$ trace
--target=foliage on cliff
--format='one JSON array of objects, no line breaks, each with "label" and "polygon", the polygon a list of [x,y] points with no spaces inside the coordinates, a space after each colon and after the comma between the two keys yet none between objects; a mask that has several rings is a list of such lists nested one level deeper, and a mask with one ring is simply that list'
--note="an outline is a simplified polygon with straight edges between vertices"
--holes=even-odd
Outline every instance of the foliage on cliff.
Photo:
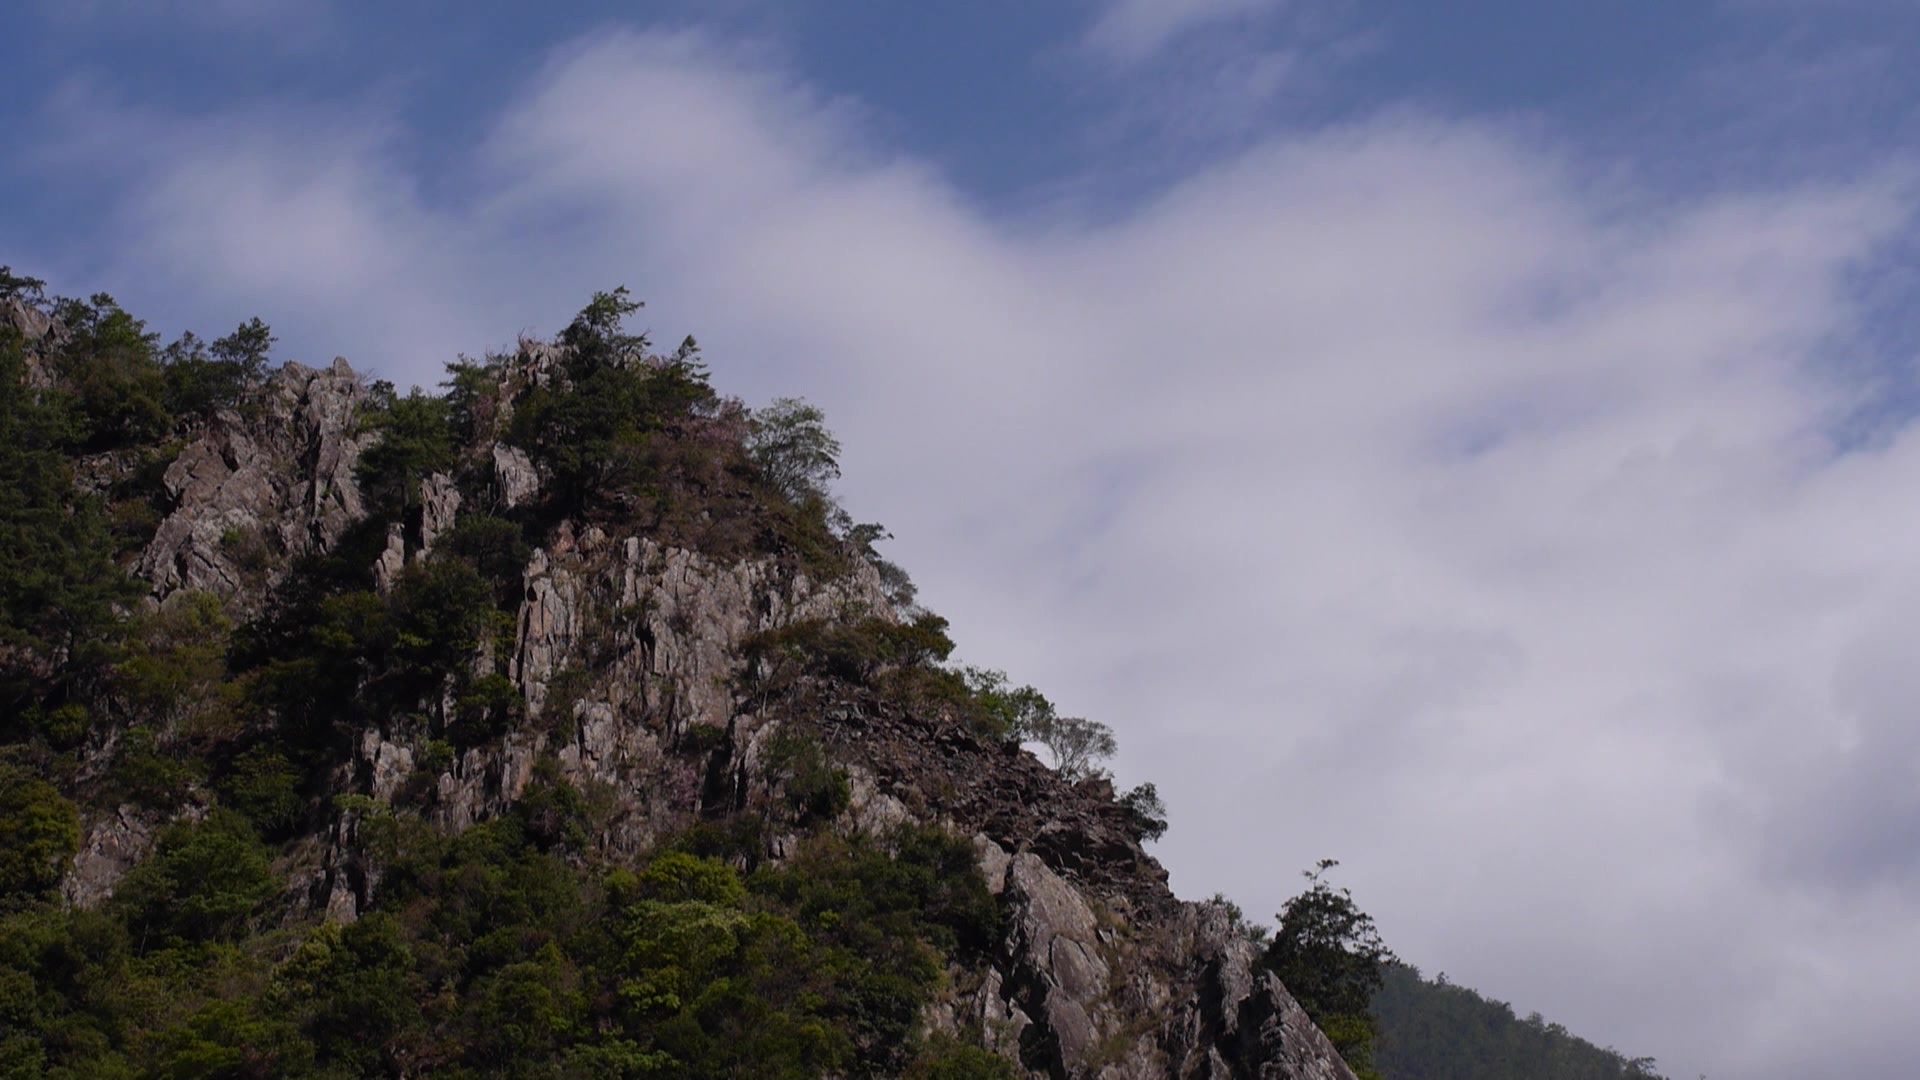
[{"label": "foliage on cliff", "polygon": [[[128,569],[166,505],[156,477],[205,425],[244,426],[266,393],[271,330],[256,319],[208,346],[190,334],[167,346],[110,298],[46,301],[37,282],[2,272],[3,301],[52,319],[37,341],[10,325],[0,335],[0,816],[0,1077],[467,1076],[1013,1076],[1005,1059],[920,1027],[928,1002],[998,945],[1001,914],[964,839],[909,823],[851,837],[833,826],[847,802],[846,775],[800,723],[770,741],[760,770],[785,801],[661,835],[650,853],[614,859],[596,843],[609,795],[562,780],[550,754],[506,813],[457,832],[432,825],[432,776],[456,755],[570,719],[563,701],[534,716],[505,666],[529,551],[580,521],[615,524],[731,560],[751,556],[824,577],[874,564],[878,526],[853,525],[826,489],[837,449],[815,408],[783,401],[761,418],[712,390],[692,342],[663,359],[622,325],[633,305],[621,290],[595,297],[533,380],[503,357],[452,364],[446,395],[374,386],[356,423],[366,443],[355,470],[368,513],[330,545],[287,557],[245,524],[220,539],[261,572],[262,603],[237,611],[210,594],[176,591],[157,606]],[[937,666],[952,648],[938,617],[912,610],[838,624],[807,623],[769,646],[796,665],[780,679],[844,681],[905,702],[933,684],[977,712],[964,683]],[[87,820],[117,813],[173,820],[97,909],[74,908],[57,895]],[[385,801],[351,793],[354,741],[374,729],[422,747],[414,779]],[[302,863],[332,834],[367,883],[351,924],[320,920]],[[525,451],[541,477],[538,499],[517,507],[490,496],[477,453],[494,437]],[[428,490],[447,474],[468,497],[426,552]],[[688,734],[680,751],[695,760],[725,761],[729,747]],[[910,598],[910,582],[886,563],[895,597]],[[398,534],[402,561],[375,574]]]}]

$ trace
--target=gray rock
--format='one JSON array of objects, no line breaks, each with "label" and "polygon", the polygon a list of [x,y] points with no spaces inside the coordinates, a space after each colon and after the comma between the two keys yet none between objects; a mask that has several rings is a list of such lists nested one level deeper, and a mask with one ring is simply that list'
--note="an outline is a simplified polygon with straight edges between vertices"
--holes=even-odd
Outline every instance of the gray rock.
[{"label": "gray rock", "polygon": [[423,558],[432,551],[437,541],[453,526],[462,503],[462,497],[451,477],[443,473],[433,473],[422,483],[421,495],[420,550],[415,554],[416,559]]},{"label": "gray rock", "polygon": [[283,574],[290,557],[328,549],[366,512],[353,469],[369,437],[357,433],[358,413],[368,393],[345,360],[322,372],[289,362],[262,389],[259,410],[248,417],[230,411],[221,415],[168,466],[162,482],[173,504],[134,567],[160,600],[179,590],[204,590],[219,595],[238,611],[255,610],[269,588]]},{"label": "gray rock", "polygon": [[501,506],[508,509],[517,507],[531,500],[539,491],[539,476],[527,455],[522,449],[495,443],[491,450],[494,473],[495,496]]},{"label": "gray rock", "polygon": [[88,824],[83,834],[82,843],[61,886],[62,897],[67,903],[83,909],[95,907],[109,898],[120,879],[152,850],[164,820],[130,805],[122,805],[113,812]]}]

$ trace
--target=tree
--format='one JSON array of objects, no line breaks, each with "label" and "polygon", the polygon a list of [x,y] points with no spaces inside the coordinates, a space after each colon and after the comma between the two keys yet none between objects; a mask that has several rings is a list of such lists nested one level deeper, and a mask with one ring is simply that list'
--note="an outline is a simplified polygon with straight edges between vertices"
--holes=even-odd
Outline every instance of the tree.
[{"label": "tree", "polygon": [[1005,672],[968,666],[961,669],[960,673],[968,689],[987,717],[990,736],[1023,743],[1032,739],[1043,718],[1053,716],[1053,704],[1031,685],[1012,687]]},{"label": "tree", "polygon": [[563,514],[592,509],[630,509],[643,501],[643,488],[657,476],[657,456],[651,443],[659,433],[683,431],[711,413],[717,402],[695,350],[687,349],[672,358],[648,357],[646,337],[626,332],[623,319],[641,306],[622,288],[598,294],[559,337],[565,351],[562,371],[547,385],[537,385],[516,402],[506,440],[526,450],[544,475],[550,506]]},{"label": "tree", "polygon": [[[818,407],[796,398],[781,398],[752,416],[747,446],[750,457],[772,487],[790,501],[798,504],[812,497],[828,499],[829,484],[840,476],[838,457],[842,446],[826,427],[824,413]],[[878,537],[867,537],[869,543]]]},{"label": "tree", "polygon": [[277,341],[266,324],[256,317],[236,329],[233,333],[209,345],[189,330],[160,354],[164,366],[168,408],[178,417],[209,417],[221,409],[239,406],[248,391],[263,380],[272,345]]},{"label": "tree", "polygon": [[1156,840],[1163,836],[1168,828],[1167,809],[1154,784],[1148,781],[1120,795],[1119,802],[1132,816],[1143,839]]},{"label": "tree", "polygon": [[0,704],[11,713],[43,700],[56,707],[88,687],[113,660],[120,636],[119,609],[145,591],[113,562],[113,541],[97,498],[77,495],[64,449],[72,440],[75,419],[61,394],[33,392],[25,387],[25,364],[17,343],[0,339]]},{"label": "tree", "polygon": [[996,730],[992,732],[1012,741],[1040,744],[1049,754],[1054,768],[1070,783],[1105,773],[1098,765],[1117,752],[1117,743],[1110,726],[1084,718],[1060,716],[1052,702],[1032,686],[1011,687],[1005,673],[970,667],[962,669],[962,677]]},{"label": "tree", "polygon": [[264,376],[272,348],[279,341],[272,333],[270,327],[256,316],[237,327],[234,332],[213,342],[211,352],[215,360],[235,368],[243,380],[249,383],[257,381]]},{"label": "tree", "polygon": [[1373,997],[1383,984],[1385,966],[1397,960],[1382,940],[1371,916],[1360,910],[1345,887],[1336,887],[1326,880],[1326,873],[1338,865],[1337,860],[1323,859],[1305,873],[1310,888],[1288,901],[1277,917],[1279,925],[1262,964],[1275,973],[1308,1015],[1315,1021],[1361,1080],[1379,1077],[1372,1063],[1375,1029],[1370,1010]]},{"label": "tree", "polygon": [[12,266],[0,264],[0,302],[18,300],[27,307],[38,309],[45,304],[44,280],[22,275],[14,275]]},{"label": "tree", "polygon": [[853,524],[850,516],[841,510],[834,517],[833,526],[837,529],[854,552],[874,569],[889,600],[897,608],[911,608],[917,594],[917,589],[905,569],[881,555],[874,546],[877,542],[892,539],[892,535],[879,523]]},{"label": "tree", "polygon": [[1110,727],[1099,722],[1077,717],[1062,717],[1050,712],[1039,719],[1029,737],[1046,748],[1053,760],[1054,769],[1066,780],[1073,782],[1104,774],[1100,764],[1117,752],[1117,743]]},{"label": "tree", "polygon": [[590,301],[560,335],[560,342],[567,349],[567,373],[576,382],[583,380],[599,368],[635,362],[642,358],[649,343],[644,334],[631,334],[625,330],[626,318],[644,306],[643,302],[634,300],[626,286],[619,286],[610,292],[596,292]]},{"label": "tree", "polygon": [[371,502],[382,511],[403,518],[419,505],[421,481],[429,474],[450,468],[457,457],[446,399],[427,395],[416,387],[404,397],[393,397],[386,407],[369,415],[364,426],[380,433],[381,439],[362,454],[356,470]]},{"label": "tree", "polygon": [[222,808],[198,823],[176,823],[162,833],[154,854],[130,872],[113,894],[112,907],[122,915],[142,948],[165,947],[232,939],[245,932],[254,915],[281,887],[271,868],[270,855],[244,817]]},{"label": "tree", "polygon": [[68,337],[51,362],[64,391],[74,401],[81,450],[100,451],[157,441],[171,430],[173,421],[164,404],[166,392],[164,371],[156,357],[159,335],[148,330],[145,322],[130,315],[109,294],[99,293],[84,301],[65,297],[56,302],[53,315],[68,330]]},{"label": "tree", "polygon": [[448,419],[456,437],[463,443],[472,443],[492,434],[503,367],[501,360],[491,356],[483,361],[475,361],[463,356],[445,366],[447,377],[440,385],[447,390],[444,397],[448,410]]},{"label": "tree", "polygon": [[0,913],[20,902],[38,900],[58,885],[81,840],[76,808],[49,783],[13,767],[0,767]]}]

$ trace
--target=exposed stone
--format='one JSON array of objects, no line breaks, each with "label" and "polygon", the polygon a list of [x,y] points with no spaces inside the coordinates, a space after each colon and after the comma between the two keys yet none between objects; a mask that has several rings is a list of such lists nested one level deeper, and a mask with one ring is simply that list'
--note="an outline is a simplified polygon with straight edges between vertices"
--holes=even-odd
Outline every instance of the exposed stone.
[{"label": "exposed stone", "polygon": [[495,496],[502,507],[510,509],[526,503],[537,494],[539,487],[538,474],[524,450],[502,444],[495,444],[491,451],[494,474]]},{"label": "exposed stone", "polygon": [[370,768],[370,794],[378,801],[391,802],[401,785],[413,772],[415,757],[410,747],[384,740],[376,730],[369,729],[363,733],[361,741],[361,758]]},{"label": "exposed stone", "polygon": [[22,339],[29,343],[38,342],[55,330],[56,323],[50,316],[17,298],[10,298],[0,310],[0,320],[20,333]]},{"label": "exposed stone", "polygon": [[451,477],[443,473],[433,473],[422,482],[421,496],[420,548],[415,559],[423,558],[431,552],[439,538],[453,527],[463,499]]},{"label": "exposed stone", "polygon": [[404,527],[396,522],[388,526],[385,546],[373,565],[373,575],[376,587],[380,592],[385,593],[391,589],[406,566]]},{"label": "exposed stone", "polygon": [[210,591],[244,610],[257,603],[293,556],[329,549],[366,512],[353,469],[369,437],[357,432],[357,416],[368,391],[343,359],[322,371],[289,362],[262,387],[258,411],[247,417],[232,411],[220,414],[169,466],[161,481],[173,504],[134,568],[150,582],[157,600],[183,589]]},{"label": "exposed stone", "polygon": [[79,908],[92,908],[109,898],[120,879],[152,850],[164,821],[131,805],[122,805],[113,812],[88,824],[81,845],[60,888],[66,902]]}]

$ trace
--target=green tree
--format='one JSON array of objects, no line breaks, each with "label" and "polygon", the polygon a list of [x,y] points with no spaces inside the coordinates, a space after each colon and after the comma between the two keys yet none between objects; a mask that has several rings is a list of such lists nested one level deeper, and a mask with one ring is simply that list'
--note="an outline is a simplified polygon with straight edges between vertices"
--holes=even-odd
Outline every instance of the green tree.
[{"label": "green tree", "polygon": [[344,1068],[347,1075],[384,1075],[390,1062],[390,1047],[397,1036],[420,1023],[414,978],[415,959],[402,925],[388,914],[376,912],[346,927],[332,922],[315,928],[274,978],[267,1000],[277,1014],[294,1022],[310,1040],[320,1063]]},{"label": "green tree", "polygon": [[22,275],[15,275],[10,265],[0,265],[0,302],[17,300],[29,307],[38,309],[45,305],[44,280]]},{"label": "green tree", "polygon": [[1064,717],[1050,712],[1037,718],[1028,735],[1029,740],[1039,743],[1048,751],[1055,769],[1066,780],[1074,782],[1105,773],[1100,764],[1117,752],[1117,742],[1110,727],[1099,722],[1077,717]]},{"label": "green tree", "polygon": [[1325,875],[1339,863],[1326,858],[1304,873],[1310,888],[1289,900],[1277,917],[1278,927],[1262,963],[1276,974],[1299,1004],[1319,1026],[1361,1080],[1376,1080],[1380,1075],[1373,1063],[1375,1032],[1370,1005],[1383,982],[1385,966],[1396,959],[1379,934],[1373,918],[1356,905],[1348,889],[1330,884]]},{"label": "green tree", "polygon": [[20,769],[0,765],[0,911],[43,898],[59,884],[80,842],[79,818],[75,806],[52,785]]},{"label": "green tree", "polygon": [[379,440],[362,453],[356,470],[370,502],[382,512],[403,520],[420,506],[421,485],[428,475],[452,468],[457,453],[446,399],[425,394],[417,387],[402,397],[395,397],[369,413],[363,422],[366,429],[379,433]]},{"label": "green tree", "polygon": [[842,446],[826,426],[823,411],[798,398],[781,398],[752,416],[747,445],[750,457],[771,486],[790,502],[801,503],[811,497],[828,499],[830,483],[841,475],[838,460]]},{"label": "green tree", "polygon": [[1132,816],[1140,836],[1144,839],[1156,840],[1162,837],[1168,828],[1167,809],[1154,784],[1147,782],[1127,791],[1120,796],[1118,801]]},{"label": "green tree", "polygon": [[568,374],[578,382],[601,369],[638,363],[644,356],[649,343],[644,334],[634,334],[626,331],[627,318],[642,308],[645,303],[633,299],[626,286],[619,286],[609,292],[597,292],[560,335],[560,342],[567,351]]},{"label": "green tree", "polygon": [[272,333],[270,327],[256,316],[242,324],[230,334],[214,341],[210,349],[214,359],[235,369],[245,383],[257,382],[264,376],[273,345],[279,340]]},{"label": "green tree", "polygon": [[119,610],[145,591],[113,563],[113,539],[97,498],[77,495],[64,449],[74,431],[72,415],[61,395],[27,390],[24,361],[17,335],[0,334],[0,703],[15,717],[42,700],[51,708],[97,689],[99,678],[115,658],[121,636]]},{"label": "green tree", "polygon": [[171,431],[173,420],[165,405],[166,391],[164,371],[157,358],[158,335],[148,330],[145,322],[130,315],[108,294],[100,293],[85,301],[65,297],[56,302],[53,313],[69,333],[51,362],[63,390],[74,402],[80,448],[91,451],[107,450],[157,441]]},{"label": "green tree", "polygon": [[1054,706],[1042,693],[1030,685],[1012,686],[1005,672],[969,666],[960,669],[960,674],[984,715],[983,735],[1024,743],[1032,737],[1032,733],[1046,718],[1054,714]]},{"label": "green tree", "polygon": [[216,810],[202,822],[173,824],[162,835],[152,856],[129,872],[114,894],[111,905],[124,917],[134,937],[144,949],[169,948],[190,944],[234,940],[248,929],[254,916],[280,888],[271,870],[269,854],[244,817],[229,810]]},{"label": "green tree", "polygon": [[[1089,719],[1060,716],[1052,702],[1031,686],[1012,687],[1004,673],[969,667],[961,671],[976,700],[989,718],[989,732],[1022,743],[1038,743],[1046,750],[1056,771],[1071,783],[1105,773],[1100,764],[1117,752],[1117,742],[1109,726]],[[1143,800],[1148,795],[1157,803],[1157,794],[1149,787],[1140,793]],[[1152,811],[1152,805],[1142,800],[1139,809]]]},{"label": "green tree", "polygon": [[263,380],[273,343],[277,341],[266,324],[255,317],[228,336],[215,340],[210,346],[189,330],[162,352],[168,409],[177,417],[207,419],[221,410],[241,405],[247,394]]},{"label": "green tree", "polygon": [[464,356],[446,365],[447,378],[439,385],[445,388],[449,419],[457,439],[464,444],[479,441],[493,434],[496,421],[496,404],[500,390],[503,367],[501,360],[490,356],[485,361],[474,361]]},{"label": "green tree", "polygon": [[562,334],[563,364],[551,384],[536,386],[517,402],[507,433],[509,442],[526,450],[543,472],[551,508],[561,513],[622,511],[649,502],[642,489],[658,478],[655,440],[685,427],[712,410],[718,401],[695,354],[684,352],[668,359],[646,355],[647,338],[625,331],[624,319],[641,306],[623,288],[598,294]]}]

